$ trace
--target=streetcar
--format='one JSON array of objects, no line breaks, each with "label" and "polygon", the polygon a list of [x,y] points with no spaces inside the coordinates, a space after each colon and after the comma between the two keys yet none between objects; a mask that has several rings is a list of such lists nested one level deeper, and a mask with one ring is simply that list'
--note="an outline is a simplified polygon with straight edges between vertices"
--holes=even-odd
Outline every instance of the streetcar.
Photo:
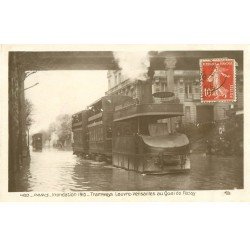
[{"label": "streetcar", "polygon": [[163,103],[154,103],[153,98],[151,84],[147,81],[142,81],[137,84],[139,87],[139,94],[137,99],[128,96],[116,95],[104,96],[87,107],[87,109],[73,115],[72,124],[73,140],[73,153],[88,158],[100,161],[111,161],[113,166],[131,171],[135,171],[144,174],[162,174],[182,172],[186,172],[190,170],[189,145],[189,141],[186,135],[178,132],[176,125],[183,113],[183,105],[175,100],[170,100]]},{"label": "streetcar", "polygon": [[42,149],[42,133],[37,133],[33,135],[32,136],[32,146],[34,151],[41,151]]},{"label": "streetcar", "polygon": [[89,142],[87,125],[89,113],[88,110],[84,110],[77,113],[72,116],[72,123],[73,141],[72,145],[73,149],[73,153],[77,155],[87,155],[88,153],[89,144],[87,143]]},{"label": "streetcar", "polygon": [[[144,91],[141,99],[138,103],[131,100],[131,104],[117,107],[114,113],[113,128],[113,134],[112,138],[113,142],[112,155],[112,161],[114,166],[143,173],[158,174],[165,174],[170,173],[185,172],[190,169],[189,146],[189,141],[186,135],[177,132],[177,126],[179,119],[183,114],[183,105],[170,100],[169,102],[161,103],[153,103],[152,100],[150,91]],[[145,87],[150,86],[149,83],[142,83]]]},{"label": "streetcar", "polygon": [[72,117],[73,147],[73,154],[79,155],[85,158],[91,158],[97,160],[102,160],[111,161],[112,155],[112,131],[113,115],[115,106],[129,99],[129,97],[125,96],[105,96],[90,104],[86,109],[74,114]]}]

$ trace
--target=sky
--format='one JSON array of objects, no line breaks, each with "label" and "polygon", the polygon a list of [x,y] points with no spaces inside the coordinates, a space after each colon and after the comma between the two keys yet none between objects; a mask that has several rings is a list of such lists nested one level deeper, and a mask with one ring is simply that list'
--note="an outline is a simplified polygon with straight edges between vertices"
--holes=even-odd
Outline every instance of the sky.
[{"label": "sky", "polygon": [[108,87],[107,71],[98,70],[66,71],[60,70],[62,71],[39,71],[27,77],[25,81],[25,88],[29,87],[39,82],[39,84],[29,89],[25,90],[25,98],[29,99],[33,103],[34,107],[33,115],[34,123],[30,129],[30,133],[36,133],[43,129],[47,129],[50,123],[52,123],[59,114],[69,114],[71,115],[86,108],[86,106],[105,95],[105,91],[107,91]]}]

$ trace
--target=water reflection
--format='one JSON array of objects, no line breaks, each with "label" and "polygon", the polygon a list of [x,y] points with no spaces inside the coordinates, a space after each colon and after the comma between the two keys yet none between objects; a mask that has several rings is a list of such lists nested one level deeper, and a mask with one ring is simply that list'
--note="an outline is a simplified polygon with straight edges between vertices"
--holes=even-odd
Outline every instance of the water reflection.
[{"label": "water reflection", "polygon": [[123,190],[123,191],[132,190],[206,190],[243,188],[243,159],[239,158],[227,157],[226,158],[213,156],[204,157],[201,155],[191,155],[191,161],[192,167],[190,173],[186,174],[175,174],[159,176],[147,175],[142,175],[134,172],[126,171],[122,169],[115,168],[111,165],[91,161],[82,159],[73,155],[71,151],[66,151],[54,149],[45,149],[41,152],[35,151],[31,151],[31,159],[30,166],[23,169],[22,170],[19,186],[17,191],[45,191],[49,192],[56,191],[64,192],[73,191],[98,191]]}]

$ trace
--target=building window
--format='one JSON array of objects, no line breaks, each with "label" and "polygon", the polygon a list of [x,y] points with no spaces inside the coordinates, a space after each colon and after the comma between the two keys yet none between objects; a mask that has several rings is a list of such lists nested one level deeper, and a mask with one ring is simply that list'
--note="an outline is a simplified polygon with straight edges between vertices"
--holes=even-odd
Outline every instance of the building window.
[{"label": "building window", "polygon": [[184,93],[184,90],[181,86],[178,90],[179,93]]},{"label": "building window", "polygon": [[185,96],[187,99],[191,99],[192,97],[192,84],[191,83],[187,83],[186,85],[185,83]]},{"label": "building window", "polygon": [[226,118],[226,110],[227,109],[223,108],[223,118]]},{"label": "building window", "polygon": [[189,83],[185,85],[185,93],[187,94],[192,93],[192,84]]},{"label": "building window", "polygon": [[191,110],[190,106],[186,106],[185,109],[185,117],[187,122],[190,122],[191,120]]},{"label": "building window", "polygon": [[160,92],[160,86],[157,84],[155,87],[155,92]]}]

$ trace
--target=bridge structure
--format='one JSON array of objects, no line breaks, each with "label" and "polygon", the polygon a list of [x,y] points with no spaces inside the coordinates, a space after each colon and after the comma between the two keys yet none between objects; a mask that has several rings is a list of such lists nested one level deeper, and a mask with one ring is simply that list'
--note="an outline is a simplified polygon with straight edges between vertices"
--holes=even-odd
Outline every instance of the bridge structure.
[{"label": "bridge structure", "polygon": [[[114,57],[112,51],[10,51],[8,56],[9,58],[9,191],[15,191],[18,176],[21,166],[25,165],[29,157],[29,150],[26,141],[26,130],[24,109],[25,97],[24,82],[27,76],[28,72],[33,71],[69,70],[118,70],[119,66]],[[173,70],[199,70],[199,59],[210,58],[234,58],[238,64],[239,69],[243,70],[243,51],[149,51],[150,70],[166,70],[168,74],[170,83],[173,83]]]}]

